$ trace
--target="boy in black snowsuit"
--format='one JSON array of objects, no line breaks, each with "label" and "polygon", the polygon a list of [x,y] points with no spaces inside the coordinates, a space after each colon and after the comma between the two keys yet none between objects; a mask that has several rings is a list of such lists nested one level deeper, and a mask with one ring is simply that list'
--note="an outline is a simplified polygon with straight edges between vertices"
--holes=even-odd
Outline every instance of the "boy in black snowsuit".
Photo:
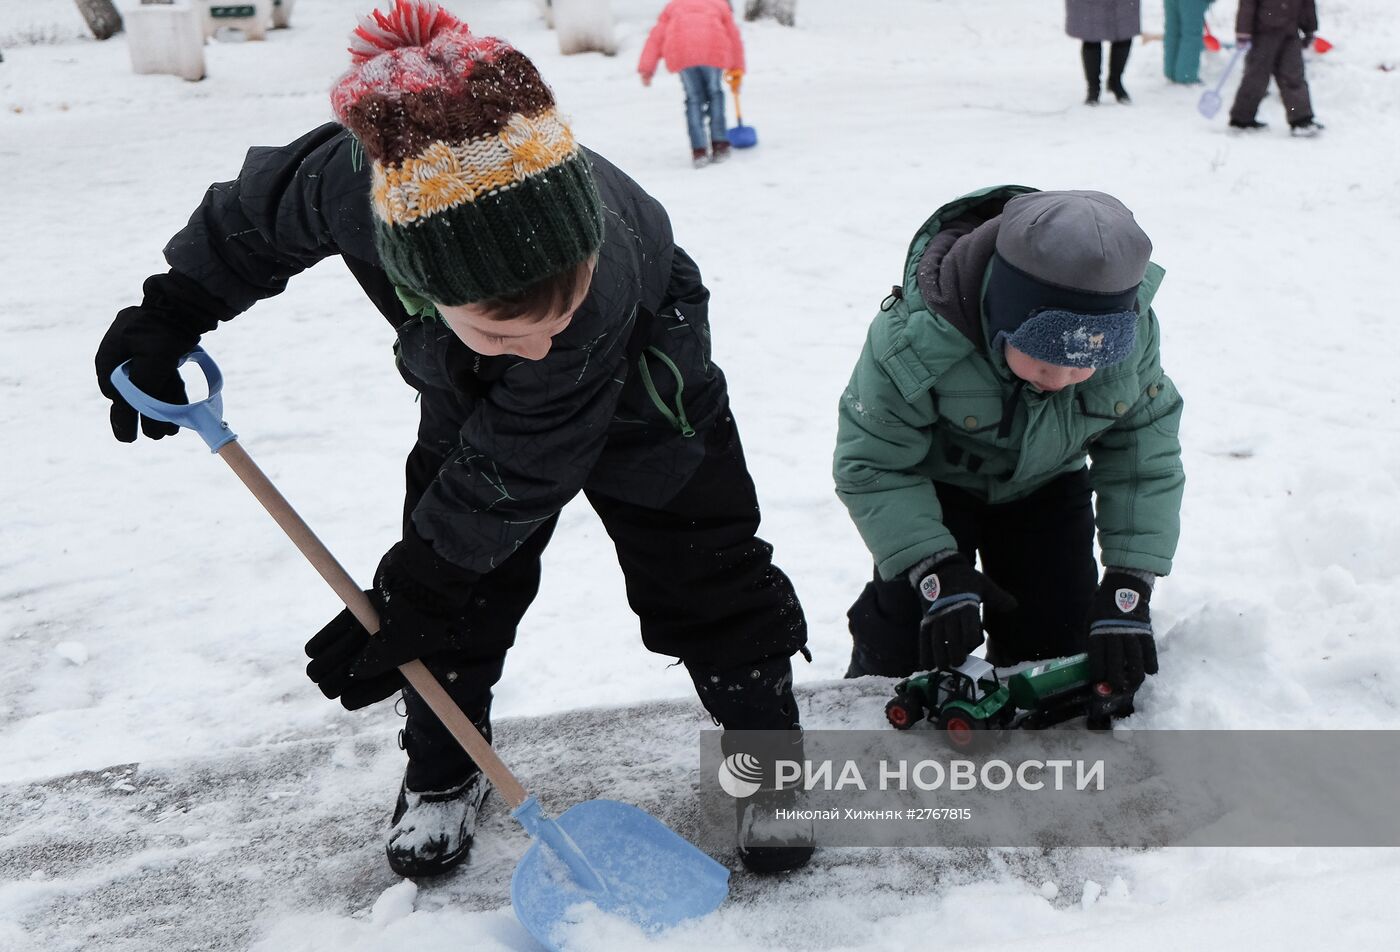
[{"label": "boy in black snowsuit", "polygon": [[1236,129],[1255,130],[1267,126],[1256,118],[1256,112],[1266,92],[1271,77],[1275,80],[1284,103],[1291,135],[1311,138],[1324,128],[1314,117],[1304,66],[1303,50],[1312,44],[1318,25],[1315,0],[1241,0],[1237,13],[1236,28],[1237,44],[1247,50],[1244,74],[1231,109],[1229,125]]},{"label": "boy in black snowsuit", "polygon": [[[127,359],[133,382],[159,400],[185,402],[176,362],[208,331],[284,287],[291,275],[338,254],[395,331],[399,374],[422,396],[418,439],[408,459],[403,537],[382,557],[371,593],[383,625],[374,639],[345,611],[308,642],[308,676],[351,710],[404,692],[408,764],[387,849],[390,865],[402,875],[439,874],[465,859],[487,782],[418,696],[403,684],[397,666],[420,657],[488,738],[491,691],[540,578],[540,558],[565,504],[582,490],[613,538],[646,648],[683,660],[709,713],[728,730],[799,730],[789,658],[805,648],[806,628],[798,598],[756,532],[760,514],[720,370],[709,360],[708,292],[693,261],[674,244],[665,209],[605,159],[578,146],[532,62],[500,39],[475,36],[450,14],[414,0],[398,0],[392,13],[364,20],[352,39],[353,66],[332,90],[337,119],[281,148],[252,148],[236,181],[217,184],[164,252],[172,270],[146,280],[143,304],[121,311],[101,344],[95,364],[118,440],[135,441],[139,418],[108,383],[112,370]],[[740,858],[760,872],[805,864],[811,846],[744,847]],[[173,426],[141,418],[147,437],[169,435]]]}]

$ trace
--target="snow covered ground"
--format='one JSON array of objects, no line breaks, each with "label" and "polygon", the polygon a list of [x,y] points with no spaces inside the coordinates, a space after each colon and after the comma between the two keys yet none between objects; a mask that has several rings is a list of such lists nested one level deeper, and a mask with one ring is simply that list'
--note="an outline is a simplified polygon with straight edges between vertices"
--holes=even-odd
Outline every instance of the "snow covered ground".
[{"label": "snow covered ground", "polygon": [[[1243,139],[1195,114],[1196,91],[1166,85],[1157,44],[1137,45],[1125,79],[1136,104],[1084,108],[1078,54],[1055,0],[801,0],[798,29],[744,24],[750,67],[743,104],[762,144],[720,168],[690,169],[677,81],[665,76],[644,90],[633,66],[660,0],[614,0],[620,55],[561,57],[529,0],[447,3],[479,30],[506,36],[535,59],[583,138],[661,198],[712,288],[716,359],[725,367],[765,512],[764,532],[805,600],[816,660],[797,669],[810,727],[876,727],[887,684],[837,682],[847,656],[844,611],[868,574],[868,559],[829,483],[835,404],[877,304],[898,277],[910,234],[942,201],[999,181],[1108,190],[1135,210],[1169,275],[1158,299],[1166,366],[1184,394],[1188,485],[1178,566],[1154,599],[1163,669],[1140,695],[1133,727],[1400,728],[1400,413],[1392,380],[1400,334],[1383,280],[1400,238],[1400,71],[1400,24],[1390,0],[1325,0],[1322,32],[1337,48],[1307,65],[1324,138],[1289,140],[1276,96],[1261,109],[1271,131]],[[496,804],[468,868],[415,894],[384,867],[380,838],[401,768],[390,705],[350,715],[323,700],[301,674],[303,641],[337,610],[335,600],[221,463],[192,436],[126,447],[111,440],[90,357],[113,314],[131,302],[208,183],[233,176],[248,145],[282,143],[329,117],[326,89],[345,64],[345,37],[368,0],[298,0],[290,29],[259,43],[212,43],[204,83],[131,75],[124,39],[86,41],[71,0],[7,0],[0,11],[0,177],[11,182],[0,239],[0,531],[0,949],[447,950],[532,948],[505,904],[505,881],[526,840]],[[1340,941],[1374,947],[1393,939],[1400,859],[1393,850],[826,850],[807,871],[776,883],[735,874],[733,899],[719,914],[654,944],[663,948],[850,949],[939,941],[1051,949],[1112,943],[1138,949],[1220,946],[1310,949]],[[605,533],[584,504],[569,507],[546,557],[545,590],[525,621],[495,704],[504,757],[555,808],[598,794],[633,800],[685,831],[702,714],[683,671],[641,650]],[[325,263],[206,341],[226,373],[226,416],[252,454],[352,572],[365,579],[397,531],[402,468],[417,412],[389,362],[390,332],[337,262]],[[630,948],[645,941],[601,926],[577,936],[580,948]],[[1215,33],[1228,38],[1234,3],[1212,8]],[[1145,30],[1159,30],[1161,0],[1145,0]],[[1207,54],[1202,76],[1214,82],[1225,62]]]}]

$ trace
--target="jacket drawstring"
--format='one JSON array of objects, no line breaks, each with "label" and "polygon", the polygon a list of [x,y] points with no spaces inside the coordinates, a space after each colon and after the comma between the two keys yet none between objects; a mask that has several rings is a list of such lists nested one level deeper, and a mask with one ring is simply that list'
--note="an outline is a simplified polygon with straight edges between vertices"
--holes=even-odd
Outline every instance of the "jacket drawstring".
[{"label": "jacket drawstring", "polygon": [[997,432],[997,439],[1004,439],[1009,438],[1014,420],[1014,414],[1021,394],[1026,384],[1025,379],[1018,379],[1003,407],[1002,420]]},{"label": "jacket drawstring", "polygon": [[[678,430],[682,438],[692,438],[696,433],[686,416],[683,403],[684,380],[678,366],[661,350],[655,346],[647,346],[644,353],[638,357],[638,365],[643,385],[656,408],[669,423]],[[655,386],[647,362],[646,353],[651,353],[663,362],[670,370],[675,378],[677,389],[675,412],[666,405]]]}]

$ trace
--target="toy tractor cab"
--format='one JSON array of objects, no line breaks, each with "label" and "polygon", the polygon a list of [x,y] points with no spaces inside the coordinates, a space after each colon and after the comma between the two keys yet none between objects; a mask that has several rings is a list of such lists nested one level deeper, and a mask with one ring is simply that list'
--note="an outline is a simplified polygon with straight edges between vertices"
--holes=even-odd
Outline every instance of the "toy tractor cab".
[{"label": "toy tractor cab", "polygon": [[907,729],[926,716],[942,731],[956,750],[971,750],[977,745],[980,731],[1008,727],[1016,711],[1009,688],[1001,683],[995,668],[982,658],[971,657],[956,668],[938,670],[903,681],[896,685],[896,696],[886,704],[886,717],[896,729]]},{"label": "toy tractor cab", "polygon": [[1115,694],[1107,684],[1090,682],[1087,654],[1039,662],[1010,674],[1004,683],[991,663],[973,656],[956,668],[937,670],[898,682],[895,695],[886,705],[886,718],[895,729],[907,730],[927,715],[955,750],[973,750],[989,735],[983,732],[1022,727],[1042,728],[1080,716],[1087,717],[1090,729],[1107,729],[1112,718],[1129,716],[1133,711],[1133,694]]}]

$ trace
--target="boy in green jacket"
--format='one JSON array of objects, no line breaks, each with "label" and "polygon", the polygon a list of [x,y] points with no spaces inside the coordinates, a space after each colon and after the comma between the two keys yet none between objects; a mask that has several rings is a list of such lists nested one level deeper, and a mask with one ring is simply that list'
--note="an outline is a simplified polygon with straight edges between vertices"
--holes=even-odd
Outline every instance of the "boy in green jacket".
[{"label": "boy in green jacket", "polygon": [[[961,664],[989,633],[988,660],[999,666],[1088,651],[1094,678],[1129,692],[1158,670],[1149,607],[1155,577],[1168,574],[1177,543],[1184,478],[1178,436],[1182,399],[1159,363],[1159,326],[1150,305],[1164,272],[1149,260],[1152,244],[1120,201],[1099,192],[1045,192],[1005,185],[964,196],[938,210],[913,239],[902,281],[883,302],[840,405],[834,472],[837,490],[876,561],[876,572],[848,614],[854,645],[848,676],[896,675]],[[1099,581],[1093,553],[1095,528],[1106,572]]]}]

